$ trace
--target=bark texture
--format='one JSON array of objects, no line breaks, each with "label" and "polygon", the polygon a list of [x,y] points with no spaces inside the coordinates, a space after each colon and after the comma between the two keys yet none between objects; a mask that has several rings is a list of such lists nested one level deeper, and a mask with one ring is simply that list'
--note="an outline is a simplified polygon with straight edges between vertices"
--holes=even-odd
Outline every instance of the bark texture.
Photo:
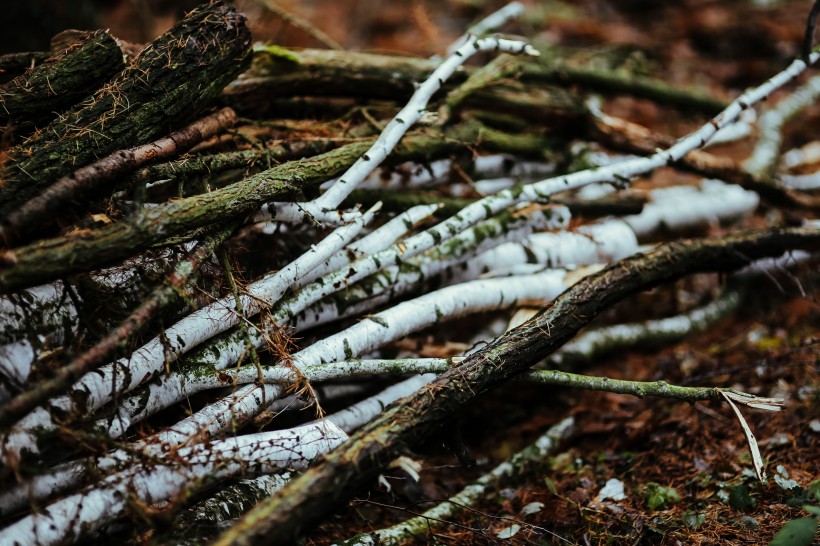
[{"label": "bark texture", "polygon": [[714,240],[690,240],[665,244],[651,252],[624,259],[577,283],[531,319],[467,358],[462,365],[442,375],[417,393],[394,403],[382,415],[351,437],[349,441],[323,458],[320,464],[305,473],[258,506],[217,541],[218,546],[261,544],[293,544],[302,531],[317,521],[388,465],[391,461],[435,431],[461,407],[520,373],[564,344],[601,312],[629,295],[696,272],[733,270],[760,258],[779,255],[789,249],[820,249],[820,230],[797,228],[749,232]]},{"label": "bark texture", "polygon": [[60,52],[6,84],[0,87],[0,121],[10,119],[23,119],[29,121],[47,119],[90,95],[124,67],[122,50],[115,39],[107,31],[100,30],[89,33]]},{"label": "bark texture", "polygon": [[195,9],[183,20],[147,47],[132,64],[91,97],[11,151],[0,176],[3,180],[0,190],[0,216],[4,216],[37,194],[60,177],[68,174],[78,167],[110,154],[117,150],[148,142],[168,133],[192,119],[220,93],[224,87],[246,67],[250,60],[250,35],[244,16],[218,1]]}]

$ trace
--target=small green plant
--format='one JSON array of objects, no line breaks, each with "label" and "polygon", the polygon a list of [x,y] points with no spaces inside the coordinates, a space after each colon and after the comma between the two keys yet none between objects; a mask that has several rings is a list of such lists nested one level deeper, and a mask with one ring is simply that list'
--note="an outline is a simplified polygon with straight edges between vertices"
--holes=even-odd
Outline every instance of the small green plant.
[{"label": "small green plant", "polygon": [[649,482],[643,486],[643,493],[648,506],[650,510],[657,510],[667,504],[673,504],[681,500],[680,496],[674,488],[662,486],[655,482]]},{"label": "small green plant", "polygon": [[[800,518],[787,522],[775,536],[768,546],[808,546],[812,544],[817,534],[818,526],[818,517],[820,517],[820,506],[812,504],[806,504],[802,506],[803,510],[809,513],[809,517]],[[809,485],[806,491],[806,497],[810,500],[820,504],[820,480],[816,480]]]}]

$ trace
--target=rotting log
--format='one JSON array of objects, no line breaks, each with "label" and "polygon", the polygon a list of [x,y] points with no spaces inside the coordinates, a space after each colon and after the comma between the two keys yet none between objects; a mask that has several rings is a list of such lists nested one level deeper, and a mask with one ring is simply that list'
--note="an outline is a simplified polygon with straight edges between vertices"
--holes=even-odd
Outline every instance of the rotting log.
[{"label": "rotting log", "polygon": [[47,119],[72,106],[95,91],[124,67],[123,52],[115,39],[105,30],[85,33],[83,37],[23,74],[0,87],[0,120],[24,120],[28,122]]},{"label": "rotting log", "polygon": [[626,258],[580,281],[531,319],[465,359],[461,365],[442,375],[415,394],[395,402],[378,418],[353,435],[350,440],[324,457],[318,465],[309,470],[251,511],[234,527],[222,534],[215,544],[219,546],[261,544],[293,544],[299,535],[382,470],[393,460],[437,430],[463,406],[514,377],[564,344],[601,312],[630,295],[696,272],[729,271],[746,265],[755,259],[776,256],[793,249],[817,250],[820,246],[820,230],[808,228],[777,228],[731,235],[720,240],[687,240],[665,244],[648,253]]},{"label": "rotting log", "polygon": [[121,149],[152,141],[196,117],[250,62],[250,34],[243,15],[219,1],[196,8],[175,26],[144,49],[133,63],[91,97],[12,150],[0,174],[0,218],[39,193],[56,180],[77,168]]}]

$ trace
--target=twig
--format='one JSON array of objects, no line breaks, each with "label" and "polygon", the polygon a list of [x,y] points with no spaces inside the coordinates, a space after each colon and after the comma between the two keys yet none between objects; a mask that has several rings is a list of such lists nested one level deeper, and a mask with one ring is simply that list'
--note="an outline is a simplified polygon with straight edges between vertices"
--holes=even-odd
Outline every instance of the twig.
[{"label": "twig", "polygon": [[273,0],[258,0],[260,4],[283,20],[284,22],[293,26],[306,33],[318,41],[331,49],[338,50],[346,49],[328,35],[303,18],[285,9]]},{"label": "twig", "polygon": [[437,428],[457,409],[524,370],[538,359],[558,348],[603,310],[630,294],[697,271],[731,270],[746,264],[749,260],[779,254],[790,248],[820,248],[820,230],[804,229],[775,229],[736,235],[713,241],[690,241],[663,245],[651,253],[626,259],[576,284],[534,318],[470,356],[457,368],[440,376],[426,389],[393,405],[379,418],[351,437],[345,448],[333,451],[318,464],[250,512],[236,526],[222,534],[216,545],[291,544],[302,530],[321,517],[343,497],[364,481],[378,472],[406,446],[416,444]]},{"label": "twig", "polygon": [[80,201],[85,199],[86,192],[144,165],[183,153],[200,142],[234,124],[236,120],[236,113],[230,108],[223,108],[215,113],[199,120],[178,131],[153,142],[117,152],[107,157],[79,169],[68,175],[61,178],[6,217],[0,230],[0,240],[10,247],[25,234],[46,223],[58,209],[65,206],[71,201]]}]

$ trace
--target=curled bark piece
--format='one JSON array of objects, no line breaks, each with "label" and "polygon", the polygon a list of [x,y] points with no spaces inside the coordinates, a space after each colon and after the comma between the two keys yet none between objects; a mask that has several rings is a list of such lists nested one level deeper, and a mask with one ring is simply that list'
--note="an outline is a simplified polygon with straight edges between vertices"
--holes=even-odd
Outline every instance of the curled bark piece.
[{"label": "curled bark piece", "polygon": [[87,32],[83,38],[5,85],[0,86],[0,121],[8,119],[23,121],[39,121],[72,106],[95,91],[113,76],[124,68],[123,53],[118,43],[107,31],[100,30],[95,32]]},{"label": "curled bark piece", "polygon": [[90,98],[12,151],[2,174],[5,182],[0,188],[0,216],[4,216],[34,196],[61,176],[67,175],[76,168],[120,149],[151,141],[188,121],[219,94],[224,86],[245,68],[250,58],[250,33],[246,26],[244,17],[219,1],[196,8],[188,16],[146,48],[132,64]]},{"label": "curled bark piece", "polygon": [[716,240],[691,240],[666,244],[649,253],[627,258],[579,282],[546,307],[535,317],[467,358],[462,365],[442,375],[419,393],[401,400],[387,409],[383,415],[352,436],[343,449],[333,451],[320,463],[258,506],[218,539],[217,545],[278,544],[292,543],[302,530],[325,514],[345,495],[375,475],[406,448],[419,442],[434,431],[459,408],[525,370],[532,364],[560,347],[602,311],[631,294],[696,272],[733,270],[744,265],[751,260],[780,254],[787,249],[799,248],[812,249],[820,248],[820,229],[795,228],[748,232]]}]

